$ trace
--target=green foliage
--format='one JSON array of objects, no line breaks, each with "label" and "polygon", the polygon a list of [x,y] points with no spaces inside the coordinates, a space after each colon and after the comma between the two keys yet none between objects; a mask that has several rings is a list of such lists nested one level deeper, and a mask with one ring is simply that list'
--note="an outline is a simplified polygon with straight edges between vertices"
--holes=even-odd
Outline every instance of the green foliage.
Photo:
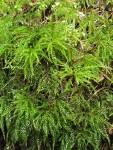
[{"label": "green foliage", "polygon": [[75,149],[82,150],[98,150],[102,149],[103,145],[102,141],[107,141],[108,145],[110,144],[109,132],[112,127],[113,120],[111,119],[113,115],[113,101],[112,82],[113,52],[112,39],[113,35],[112,30],[113,27],[111,11],[110,7],[106,10],[111,1],[101,1],[100,5],[97,8],[98,1],[83,0],[77,1],[78,0],[55,1],[49,0],[40,1],[34,0],[26,1],[2,0],[0,3],[1,8],[0,17],[0,83],[0,128],[6,143],[5,149],[12,150],[19,146],[22,150],[26,149],[31,150],[43,150],[47,149],[54,150],[71,150]]}]

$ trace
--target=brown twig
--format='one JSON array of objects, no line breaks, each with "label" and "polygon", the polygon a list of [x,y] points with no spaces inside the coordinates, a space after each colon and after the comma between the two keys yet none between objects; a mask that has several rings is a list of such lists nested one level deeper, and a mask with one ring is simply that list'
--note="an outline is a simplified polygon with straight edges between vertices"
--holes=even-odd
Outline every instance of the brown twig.
[{"label": "brown twig", "polygon": [[98,94],[99,93],[105,89],[109,89],[111,87],[107,86],[105,86],[101,88],[94,93],[94,95]]}]

